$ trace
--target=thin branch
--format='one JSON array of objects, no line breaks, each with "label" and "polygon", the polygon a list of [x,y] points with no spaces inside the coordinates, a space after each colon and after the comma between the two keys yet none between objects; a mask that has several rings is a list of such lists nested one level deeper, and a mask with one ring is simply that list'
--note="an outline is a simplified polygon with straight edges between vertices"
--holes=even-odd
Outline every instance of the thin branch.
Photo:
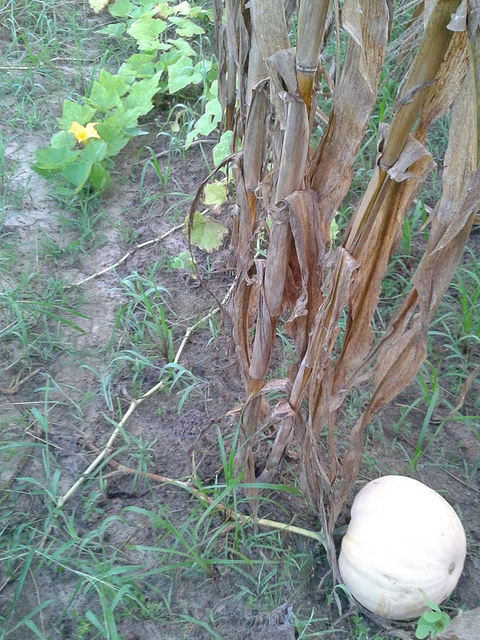
[{"label": "thin branch", "polygon": [[[182,342],[179,347],[176,355],[174,360],[174,364],[178,364],[180,356],[192,333],[203,324],[210,319],[222,309],[219,307],[215,307],[211,312],[191,326],[187,328]],[[234,288],[235,283],[231,285],[226,294],[221,302],[222,308],[229,298]]]},{"label": "thin branch", "polygon": [[[165,387],[166,381],[162,380],[140,397],[132,401],[126,412],[112,433],[104,448],[84,472],[63,496],[57,499],[57,507],[62,508],[65,504],[91,475],[108,455],[116,438],[136,408],[147,399]],[[200,320],[196,323],[187,329],[185,335],[173,361],[174,364],[178,364],[181,355],[190,335],[200,326],[218,313],[220,309],[216,307]],[[226,303],[233,289],[232,284],[222,301],[222,305]]]},{"label": "thin branch", "polygon": [[185,227],[185,223],[181,223],[163,234],[140,244],[137,244],[121,258],[118,262],[103,269],[77,282],[73,286],[79,286],[114,269],[119,266],[129,258],[133,253],[142,248],[152,245],[161,241],[173,233]]},{"label": "thin branch", "polygon": [[[184,489],[195,495],[200,501],[205,502],[209,505],[213,505],[226,516],[233,520],[257,525],[299,535],[313,539],[325,546],[325,538],[321,532],[306,529],[293,525],[262,518],[257,519],[253,516],[248,516],[238,511],[234,511],[217,502],[189,482],[174,479],[154,473],[148,472],[139,472],[136,469],[124,466],[111,459],[107,462],[114,467],[115,471],[111,474],[107,474],[103,479],[113,478],[120,474],[136,475],[153,481],[171,485]],[[90,448],[95,449],[90,443],[86,443]]]},{"label": "thin branch", "polygon": [[19,372],[15,378],[7,388],[0,387],[0,394],[7,395],[13,395],[17,394],[23,384],[42,370],[40,368],[36,368],[27,375],[21,379],[21,372]]}]

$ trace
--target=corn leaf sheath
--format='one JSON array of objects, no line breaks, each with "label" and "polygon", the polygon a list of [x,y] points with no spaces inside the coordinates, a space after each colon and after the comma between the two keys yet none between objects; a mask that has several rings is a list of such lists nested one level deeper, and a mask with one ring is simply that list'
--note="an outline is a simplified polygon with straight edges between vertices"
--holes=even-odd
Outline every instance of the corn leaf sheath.
[{"label": "corn leaf sheath", "polygon": [[[352,166],[368,126],[385,57],[391,14],[385,0],[346,0],[342,9],[342,24],[349,37],[342,71],[333,90],[332,109],[326,129],[315,150],[309,144],[317,103],[318,58],[329,3],[300,1],[296,48],[290,48],[283,0],[250,0],[249,9],[241,2],[227,0],[227,45],[238,75],[236,107],[232,126],[242,140],[242,156],[233,169],[237,188],[238,225],[235,237],[238,275],[231,311],[233,335],[247,392],[241,427],[243,440],[236,463],[245,469],[247,483],[255,480],[254,442],[260,428],[276,426],[275,440],[259,480],[272,481],[294,436],[301,455],[302,484],[328,535],[354,482],[363,453],[362,436],[375,411],[386,405],[410,382],[425,358],[428,324],[449,283],[465,245],[480,196],[478,165],[478,89],[479,83],[478,6],[472,3],[468,12],[458,9],[459,0],[436,0],[416,54],[397,97],[395,114],[389,127],[382,126],[375,172],[336,251],[331,250],[329,228],[335,214],[348,191],[353,177]],[[412,280],[412,286],[378,343],[374,343],[371,324],[391,256],[400,238],[405,214],[434,163],[424,144],[429,126],[452,105],[452,122],[443,177],[443,194],[433,213],[427,252]],[[347,393],[371,379],[372,397],[350,433],[350,445],[342,457],[336,446],[335,424]],[[285,379],[266,382],[278,321],[287,312],[285,328],[296,343],[296,362]],[[254,245],[259,230],[267,234],[266,216],[269,222],[267,259],[254,258]],[[342,349],[334,356],[341,314],[348,310]],[[272,407],[265,401],[266,393],[274,390],[284,396]],[[321,454],[317,443],[326,427],[328,456]],[[301,406],[307,400],[307,413]]]}]

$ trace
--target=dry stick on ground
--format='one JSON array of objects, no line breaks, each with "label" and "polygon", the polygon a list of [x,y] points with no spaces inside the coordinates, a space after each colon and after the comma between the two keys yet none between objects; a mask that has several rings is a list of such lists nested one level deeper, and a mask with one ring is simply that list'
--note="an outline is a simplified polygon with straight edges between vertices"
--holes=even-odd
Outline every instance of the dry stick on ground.
[{"label": "dry stick on ground", "polygon": [[185,223],[181,223],[163,234],[140,244],[137,244],[129,251],[116,263],[105,268],[100,271],[93,274],[88,277],[81,280],[70,286],[79,286],[114,269],[119,266],[129,258],[135,252],[140,249],[157,243],[164,239],[173,233],[185,227]]},{"label": "dry stick on ground", "polygon": [[21,379],[21,372],[19,372],[15,378],[7,388],[0,387],[0,393],[7,396],[11,395],[15,395],[19,391],[21,386],[31,378],[41,371],[41,368],[36,368],[31,372],[27,375]]},{"label": "dry stick on ground", "polygon": [[[73,496],[83,483],[97,468],[100,464],[107,456],[117,436],[137,407],[150,397],[165,387],[165,381],[163,379],[139,398],[132,401],[125,414],[112,433],[104,448],[86,470],[63,496],[57,499],[57,507],[61,508],[71,496]],[[219,312],[220,308],[217,307],[186,330],[186,332],[174,359],[172,364],[178,364],[184,348],[191,334],[199,327],[210,319]],[[222,305],[226,303],[233,289],[233,284],[227,292],[222,302]]]},{"label": "dry stick on ground", "polygon": [[[244,514],[238,511],[234,511],[226,507],[221,503],[214,500],[192,485],[191,483],[149,472],[140,472],[136,469],[124,466],[111,458],[107,463],[114,467],[115,471],[102,477],[105,480],[116,477],[119,474],[135,475],[164,484],[176,486],[180,488],[185,489],[210,506],[213,506],[227,517],[240,522],[245,523],[249,522],[261,526],[276,529],[288,533],[292,533],[313,539],[325,546],[325,540],[321,532],[317,532],[293,525],[262,518],[258,519]],[[99,451],[90,443],[86,440],[84,444],[93,451]]]}]

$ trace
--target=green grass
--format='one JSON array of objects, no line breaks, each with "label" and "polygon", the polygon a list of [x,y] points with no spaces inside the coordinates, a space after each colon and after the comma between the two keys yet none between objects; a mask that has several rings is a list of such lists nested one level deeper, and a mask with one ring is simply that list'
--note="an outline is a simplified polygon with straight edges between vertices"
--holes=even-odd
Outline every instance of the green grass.
[{"label": "green grass", "polygon": [[[233,506],[241,486],[235,480],[229,485],[218,482],[210,486],[197,485],[198,498],[192,497],[189,510],[176,513],[156,498],[154,486],[150,486],[152,508],[127,507],[117,516],[108,516],[102,492],[94,489],[96,483],[92,481],[72,513],[56,509],[55,502],[62,473],[48,447],[49,427],[47,416],[48,398],[45,394],[45,411],[36,411],[46,443],[35,445],[35,454],[42,462],[42,471],[35,476],[20,476],[5,494],[0,507],[0,517],[3,534],[0,540],[0,555],[5,579],[11,582],[14,592],[8,607],[2,610],[2,629],[0,638],[15,637],[15,633],[34,633],[35,637],[46,638],[56,629],[61,630],[67,623],[74,633],[71,637],[119,638],[118,623],[133,616],[155,621],[166,628],[190,623],[214,631],[214,615],[200,619],[185,615],[179,602],[172,598],[172,591],[186,581],[195,592],[203,582],[221,579],[222,574],[233,572],[237,588],[235,597],[245,599],[247,606],[255,607],[259,597],[272,609],[286,598],[294,598],[313,587],[316,560],[310,548],[303,549],[293,544],[286,545],[283,536],[277,532],[258,532],[250,525],[233,525],[222,517],[214,506],[220,502],[227,507]],[[39,593],[36,607],[26,613],[22,604],[22,593],[34,589],[39,573],[50,575],[53,584],[57,584],[56,598]],[[149,544],[135,542],[138,532],[150,531]],[[111,529],[126,542],[119,546],[109,543]],[[46,630],[42,625],[43,619],[53,611],[56,619]],[[201,496],[210,497],[212,506],[204,505]],[[306,623],[298,623],[304,630],[315,622],[311,619]],[[140,444],[143,457],[150,447]],[[58,601],[58,585],[62,584],[62,596]],[[30,508],[33,500],[36,506],[34,518]],[[132,478],[132,488],[139,488],[136,479]],[[8,443],[0,446],[0,453],[8,447]],[[142,462],[137,458],[138,469],[142,470]],[[89,604],[81,611],[82,602]],[[133,447],[127,442],[132,455]]]},{"label": "green grass", "polygon": [[7,283],[0,293],[0,315],[1,323],[0,336],[1,340],[0,353],[4,359],[9,360],[7,369],[14,370],[21,363],[31,366],[35,362],[47,362],[62,350],[62,328],[68,327],[83,334],[83,330],[77,322],[86,317],[78,309],[82,301],[82,295],[74,290],[65,289],[65,283],[50,277],[43,277],[38,274],[25,272],[21,274],[18,280],[11,284]]}]

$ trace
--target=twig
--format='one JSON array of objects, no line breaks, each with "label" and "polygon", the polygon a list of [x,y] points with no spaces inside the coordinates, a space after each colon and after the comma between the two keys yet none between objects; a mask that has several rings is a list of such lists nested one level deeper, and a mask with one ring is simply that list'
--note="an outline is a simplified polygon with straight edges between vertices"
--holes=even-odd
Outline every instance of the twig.
[{"label": "twig", "polygon": [[[57,499],[57,507],[60,508],[73,496],[83,483],[93,472],[107,456],[117,436],[123,428],[129,418],[138,406],[151,396],[165,387],[165,381],[162,380],[140,397],[132,401],[125,414],[112,433],[104,448],[78,479],[63,496]],[[206,322],[219,312],[219,308],[216,307],[195,324],[188,328],[173,361],[174,364],[178,364],[181,355],[189,337],[195,329],[205,322]],[[225,304],[233,288],[232,284],[221,303]]]},{"label": "twig", "polygon": [[63,496],[57,499],[57,507],[62,508],[69,498],[74,495],[83,483],[100,464],[109,452],[117,436],[133,412],[142,402],[165,386],[165,382],[162,380],[156,385],[139,398],[133,401],[128,408],[127,411],[111,435],[105,447],[85,471]]},{"label": "twig", "polygon": [[140,249],[154,244],[159,242],[167,237],[171,234],[185,227],[185,222],[172,228],[165,233],[155,238],[139,244],[137,244],[121,258],[118,262],[103,269],[77,282],[73,286],[79,286],[114,269],[124,262],[135,252]]},{"label": "twig", "polygon": [[24,383],[41,371],[41,368],[36,368],[31,372],[27,375],[21,379],[21,372],[18,373],[14,381],[10,385],[10,386],[6,388],[0,387],[0,393],[4,395],[13,395],[17,394],[21,387]]},{"label": "twig", "polygon": [[[124,466],[114,460],[111,459],[107,462],[115,468],[115,474],[121,473],[131,475],[137,475],[154,481],[179,487],[187,490],[193,494],[202,501],[214,506],[226,516],[234,520],[245,523],[249,522],[261,526],[299,535],[313,539],[325,546],[325,538],[321,532],[309,530],[289,524],[262,518],[257,519],[252,516],[245,515],[240,512],[232,510],[217,502],[205,494],[189,482],[174,479],[154,473],[148,472],[139,472],[133,468]],[[95,447],[86,441],[87,446],[94,451]]]},{"label": "twig", "polygon": [[[178,350],[174,360],[174,364],[178,364],[180,356],[192,333],[199,327],[210,319],[220,311],[221,307],[215,307],[211,312],[191,326],[187,328],[183,339]],[[230,296],[234,288],[235,284],[232,284],[229,288],[221,303],[222,307],[226,303]]]},{"label": "twig", "polygon": [[480,373],[480,364],[472,371],[465,382],[461,386],[456,406],[451,410],[446,419],[451,419],[463,406],[465,402],[466,396],[471,387],[472,386],[476,376]]}]

